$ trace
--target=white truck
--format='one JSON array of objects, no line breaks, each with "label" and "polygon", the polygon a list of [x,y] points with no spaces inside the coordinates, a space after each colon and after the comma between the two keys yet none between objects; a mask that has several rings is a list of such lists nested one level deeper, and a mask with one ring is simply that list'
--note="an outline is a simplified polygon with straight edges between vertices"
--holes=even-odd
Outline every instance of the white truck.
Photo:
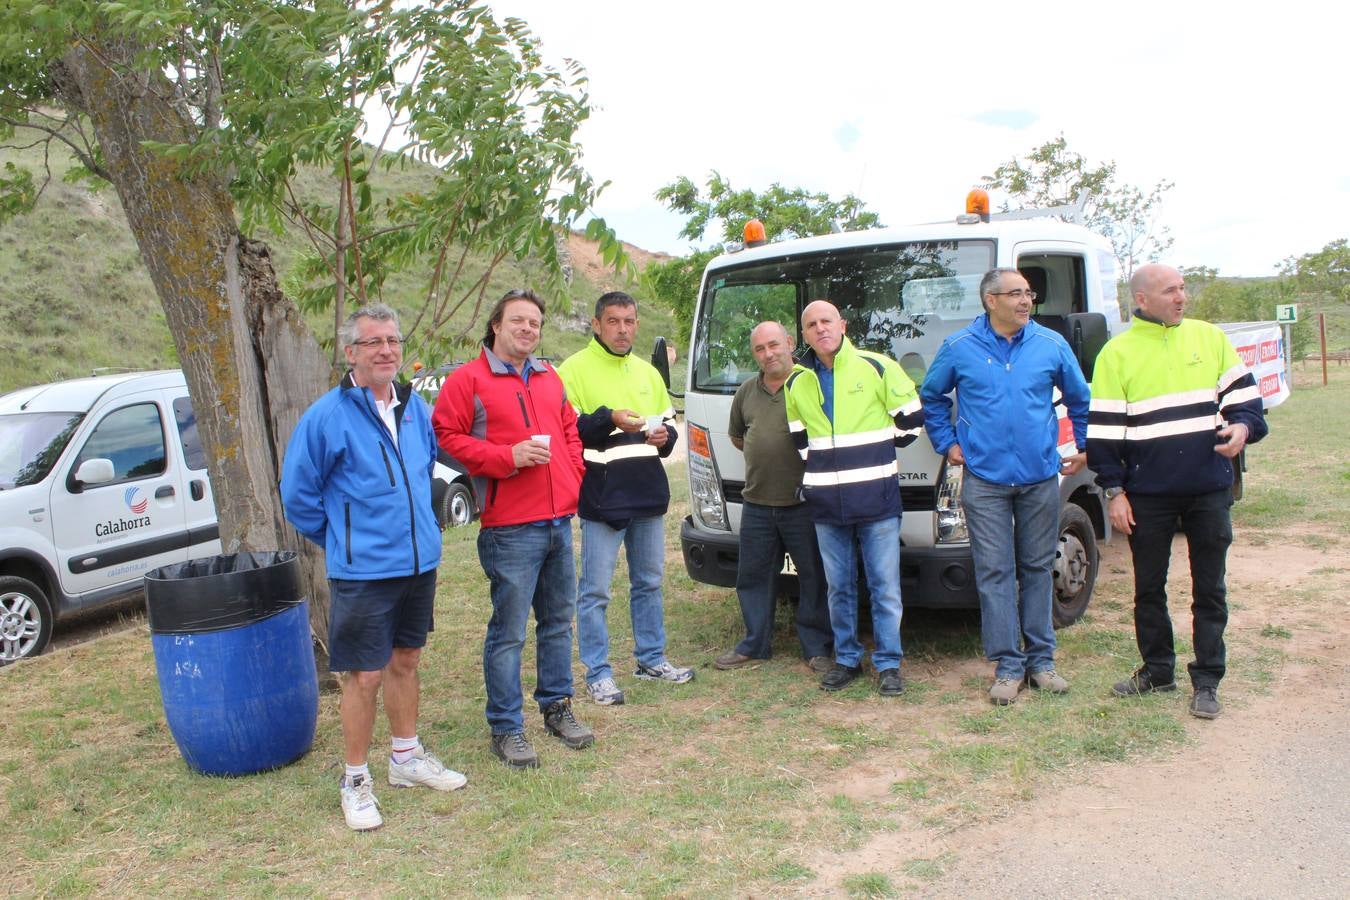
[{"label": "white truck", "polygon": [[[1123,327],[1116,296],[1117,264],[1108,241],[1084,227],[1024,211],[1005,218],[968,213],[950,222],[842,233],[744,247],[711,260],[705,271],[693,325],[685,396],[691,514],[682,522],[681,541],[687,571],[697,582],[734,587],[745,462],[726,434],[730,407],[737,386],[758,372],[747,341],[751,328],[761,320],[778,320],[800,339],[800,313],[806,302],[827,298],[839,308],[851,340],[859,347],[891,355],[918,385],[943,340],[983,312],[977,286],[983,274],[994,267],[1020,268],[1038,296],[1034,319],[1067,337],[1090,381],[1093,363],[1104,342]],[[939,456],[925,436],[897,453],[903,507],[900,558],[904,604],[911,607],[979,608],[960,492],[961,469]],[[1059,546],[1054,566],[1055,620],[1060,627],[1076,621],[1087,607],[1097,577],[1097,540],[1110,537],[1104,497],[1087,470],[1060,481],[1061,510]],[[1072,431],[1062,418],[1060,432],[1061,452],[1073,453]],[[779,585],[785,593],[796,593],[789,564]]]},{"label": "white truck", "polygon": [[[97,376],[26,388],[0,396],[0,665],[43,652],[56,623],[69,615],[133,597],[141,592],[144,573],[159,567],[222,552],[212,489],[185,378],[179,370]],[[442,460],[433,472],[433,502],[441,526],[468,524],[476,513],[468,475]]]}]

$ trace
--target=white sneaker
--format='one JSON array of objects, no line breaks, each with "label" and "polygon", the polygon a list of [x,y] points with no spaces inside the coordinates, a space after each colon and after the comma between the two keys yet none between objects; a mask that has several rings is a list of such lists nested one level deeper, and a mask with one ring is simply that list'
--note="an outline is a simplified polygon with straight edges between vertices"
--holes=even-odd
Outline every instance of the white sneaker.
[{"label": "white sneaker", "polygon": [[379,804],[373,793],[371,779],[365,776],[358,776],[353,780],[344,776],[341,781],[341,804],[347,825],[353,830],[362,831],[379,828],[382,824],[382,817],[379,811]]},{"label": "white sneaker", "polygon": [[667,661],[662,661],[659,665],[651,667],[638,663],[635,676],[641,679],[664,681],[677,684],[687,683],[694,679],[695,673],[692,667],[678,667]]},{"label": "white sneaker", "polygon": [[417,785],[424,785],[440,791],[450,791],[464,787],[467,783],[467,777],[463,774],[446,767],[434,756],[426,752],[423,746],[419,743],[413,752],[413,756],[406,763],[397,763],[390,759],[388,770],[388,780],[390,785],[396,787],[409,787]]},{"label": "white sneaker", "polygon": [[587,685],[587,691],[593,701],[599,705],[624,705],[624,695],[612,677],[607,677]]}]

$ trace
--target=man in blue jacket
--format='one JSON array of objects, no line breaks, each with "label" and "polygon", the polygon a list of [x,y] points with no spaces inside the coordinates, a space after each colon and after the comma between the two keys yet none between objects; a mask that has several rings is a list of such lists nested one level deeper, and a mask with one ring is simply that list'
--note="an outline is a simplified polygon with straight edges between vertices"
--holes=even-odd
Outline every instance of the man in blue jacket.
[{"label": "man in blue jacket", "polygon": [[[1027,681],[1034,687],[1061,694],[1069,689],[1066,681],[1055,672],[1052,569],[1057,545],[1060,474],[1071,475],[1084,468],[1090,391],[1068,344],[1059,334],[1030,320],[1036,296],[1017,269],[995,269],[984,275],[979,288],[986,313],[944,341],[921,387],[926,429],[936,452],[946,455],[949,465],[965,465],[962,494],[980,600],[983,645],[987,657],[997,665],[989,697],[995,705],[1012,704]],[[1061,456],[1056,391],[1061,395],[1073,430],[1073,452]],[[954,426],[950,393],[954,388],[959,402]]]},{"label": "man in blue jacket", "polygon": [[437,455],[427,404],[406,385],[394,384],[402,362],[402,341],[395,312],[379,303],[356,310],[338,334],[351,369],[338,385],[320,398],[304,413],[290,440],[283,463],[281,490],[286,517],[302,536],[324,547],[331,594],[329,633],[330,669],[345,673],[340,707],[346,768],[340,787],[341,805],[349,828],[370,830],[382,824],[367,762],[380,686],[393,740],[387,780],[394,787],[424,785],[443,792],[464,786],[466,779],[425,751],[417,736],[419,689],[417,667],[432,621],[441,539],[430,500],[431,472]]}]

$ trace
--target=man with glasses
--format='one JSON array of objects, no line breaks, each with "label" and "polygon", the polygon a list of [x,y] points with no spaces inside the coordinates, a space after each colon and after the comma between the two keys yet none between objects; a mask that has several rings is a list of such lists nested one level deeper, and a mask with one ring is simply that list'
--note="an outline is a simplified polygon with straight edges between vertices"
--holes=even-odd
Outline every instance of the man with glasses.
[{"label": "man with glasses", "polygon": [[359,831],[382,825],[367,759],[381,687],[393,742],[387,777],[393,787],[427,786],[443,792],[463,787],[467,779],[424,750],[416,732],[420,691],[417,666],[431,627],[442,538],[431,506],[431,473],[437,455],[427,404],[407,385],[394,382],[402,364],[402,344],[396,312],[381,303],[356,309],[337,334],[351,368],[337,386],[310,405],[291,436],[283,462],[280,488],[286,516],[300,534],[324,548],[331,595],[328,639],[331,671],[344,673],[340,710],[346,767],[339,790],[347,826]]},{"label": "man with glasses", "polygon": [[[1017,269],[993,269],[983,277],[979,290],[986,313],[944,340],[920,388],[926,427],[935,451],[946,456],[949,465],[963,465],[962,496],[981,606],[981,629],[985,655],[995,663],[995,679],[988,696],[995,705],[1011,705],[1027,682],[1037,689],[1063,694],[1070,685],[1055,671],[1052,568],[1057,547],[1060,475],[1073,475],[1085,466],[1090,390],[1065,338],[1031,320],[1036,296]],[[1058,392],[1072,424],[1075,453],[1059,454]],[[953,428],[952,400],[948,395],[955,389],[958,407]]]},{"label": "man with glasses", "polygon": [[572,629],[576,597],[572,529],[584,467],[575,416],[556,370],[534,355],[542,337],[545,302],[531,290],[512,290],[492,310],[478,358],[456,369],[447,379],[436,403],[432,424],[444,449],[483,484],[477,495],[484,497],[478,546],[479,559],[489,580],[492,610],[482,649],[491,752],[512,768],[536,768],[537,754],[524,734],[521,659],[531,609],[536,620],[536,682],[534,697],[548,731],[574,750],[592,745],[595,735],[573,716]]}]

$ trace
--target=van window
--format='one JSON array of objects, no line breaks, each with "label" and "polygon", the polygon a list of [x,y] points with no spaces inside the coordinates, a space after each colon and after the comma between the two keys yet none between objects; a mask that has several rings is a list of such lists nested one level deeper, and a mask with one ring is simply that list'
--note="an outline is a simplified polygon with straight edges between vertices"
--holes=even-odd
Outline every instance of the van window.
[{"label": "van window", "polygon": [[846,334],[856,346],[892,356],[918,383],[944,337],[962,328],[983,311],[978,292],[979,279],[994,265],[995,243],[989,239],[915,242],[846,249],[762,261],[710,272],[694,333],[692,380],[694,390],[729,394],[758,370],[749,348],[749,332],[758,322],[769,318],[781,322],[798,338],[799,353],[805,349],[800,339],[799,312],[807,302],[826,298],[836,305],[847,324]]},{"label": "van window", "polygon": [[106,458],[113,462],[116,482],[162,474],[166,469],[165,443],[158,407],[153,403],[141,403],[113,411],[100,422],[85,444],[76,460],[72,472],[87,459]]},{"label": "van window", "polygon": [[177,428],[182,444],[187,468],[191,470],[203,470],[207,468],[207,458],[200,440],[193,406],[189,397],[180,397],[173,400],[173,406]]}]

